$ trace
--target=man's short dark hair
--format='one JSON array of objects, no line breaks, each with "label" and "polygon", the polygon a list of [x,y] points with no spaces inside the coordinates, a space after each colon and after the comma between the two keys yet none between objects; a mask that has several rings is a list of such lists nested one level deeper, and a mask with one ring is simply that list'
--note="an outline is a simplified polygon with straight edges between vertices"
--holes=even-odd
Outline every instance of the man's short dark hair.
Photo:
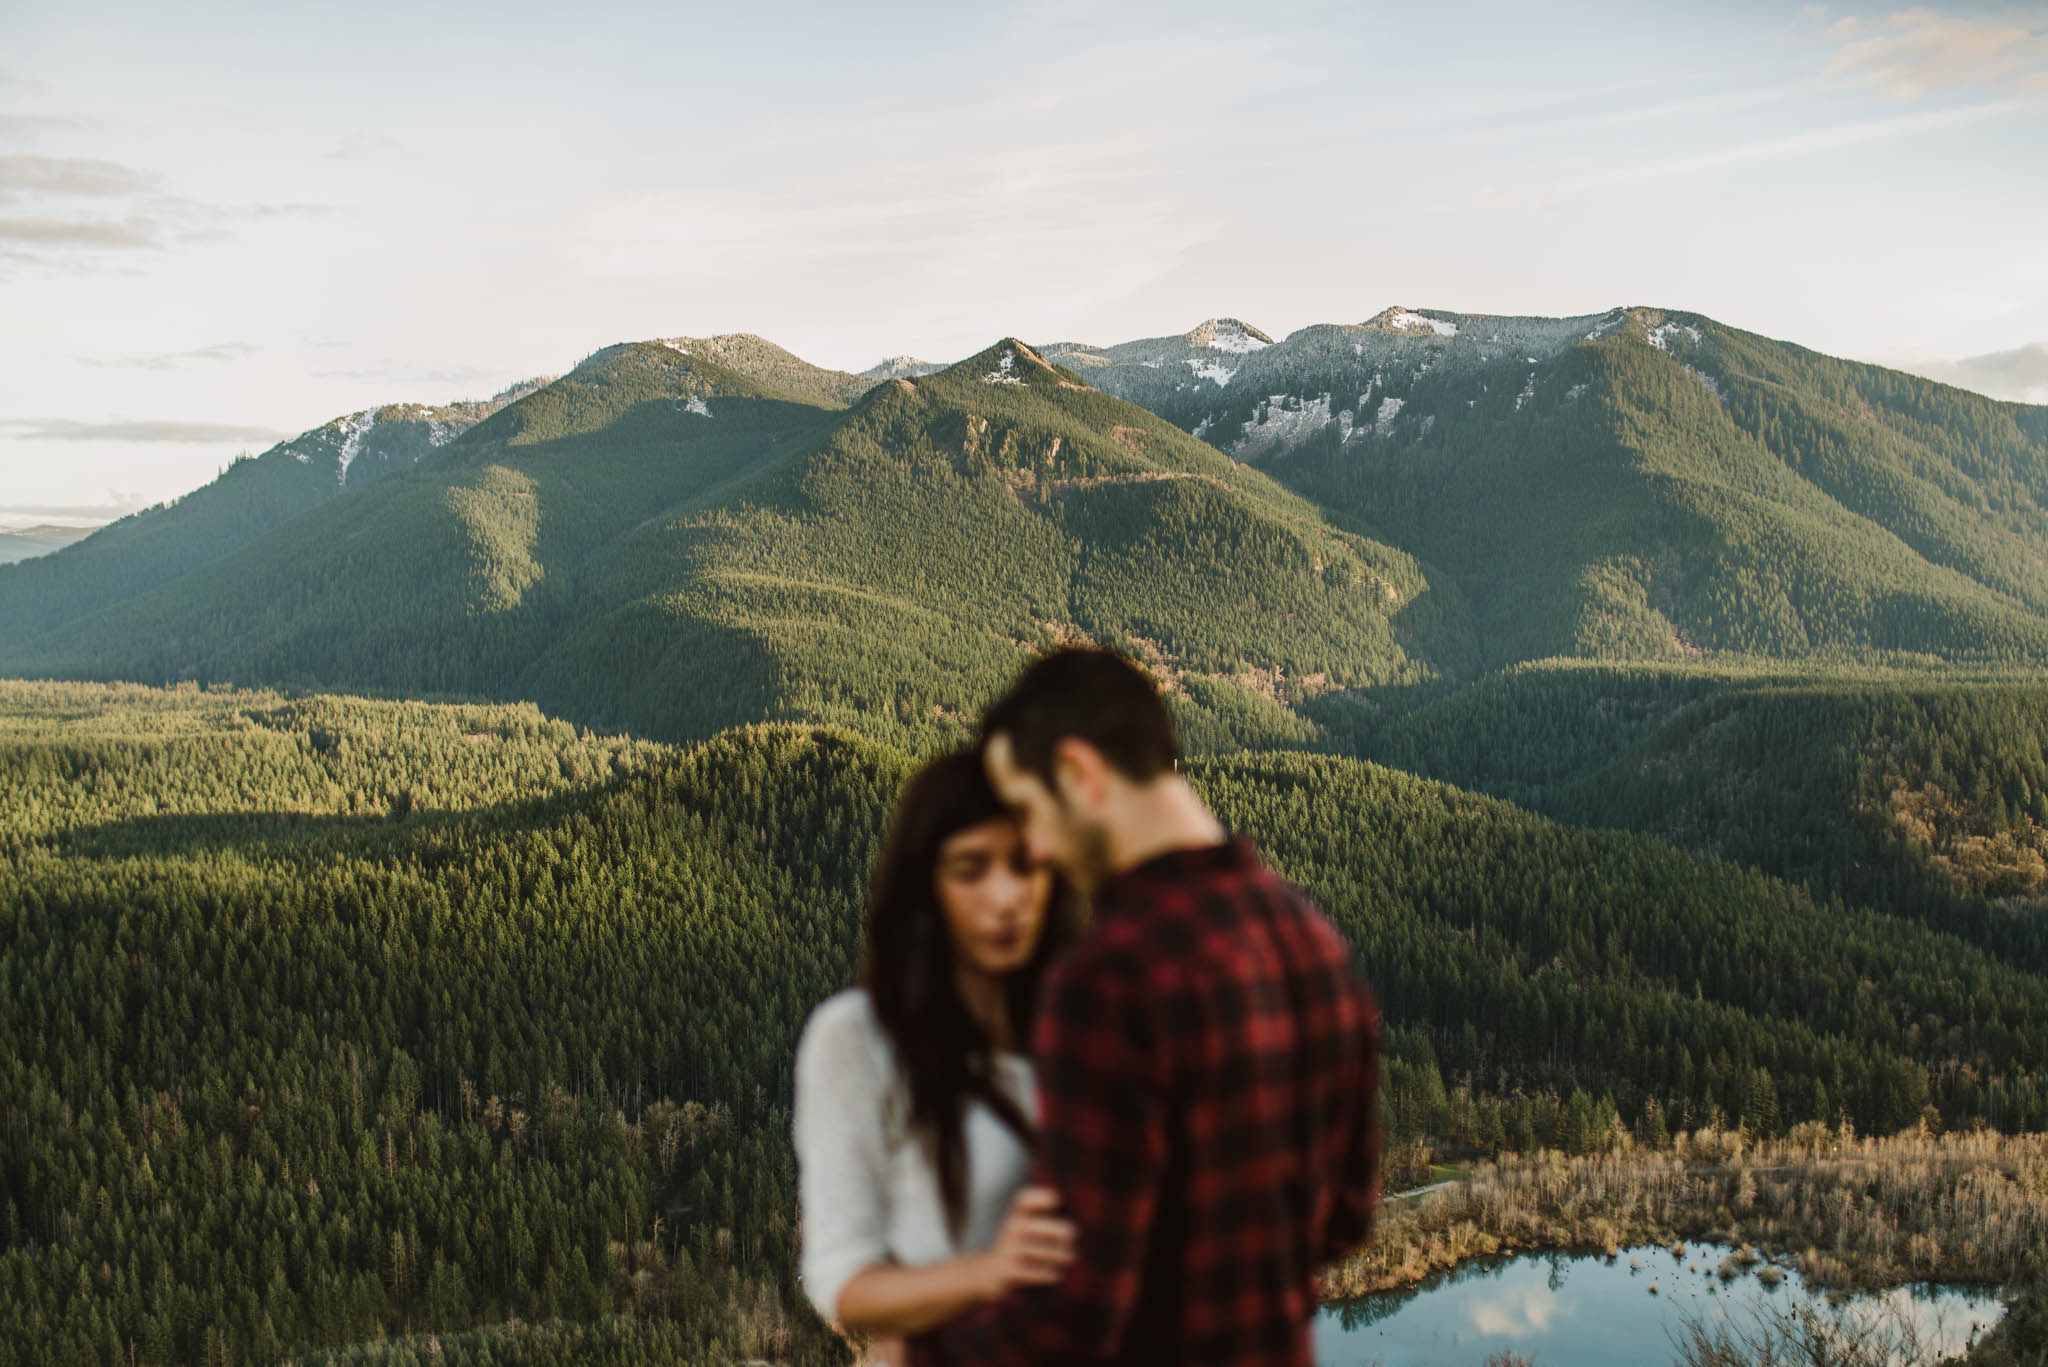
[{"label": "man's short dark hair", "polygon": [[1016,766],[1053,788],[1053,757],[1059,740],[1072,736],[1093,746],[1124,778],[1144,783],[1172,769],[1178,753],[1172,717],[1148,676],[1128,659],[1107,649],[1067,646],[1044,655],[1027,667],[1010,689],[985,712],[982,724],[983,739],[999,734],[1008,736]]}]

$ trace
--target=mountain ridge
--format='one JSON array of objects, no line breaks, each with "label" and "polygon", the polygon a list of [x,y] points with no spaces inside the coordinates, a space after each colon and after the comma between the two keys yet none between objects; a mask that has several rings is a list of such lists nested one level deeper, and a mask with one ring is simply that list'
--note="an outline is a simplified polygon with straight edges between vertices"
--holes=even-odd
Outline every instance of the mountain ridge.
[{"label": "mountain ridge", "polygon": [[275,530],[223,562],[7,651],[6,666],[41,672],[295,681],[381,690],[528,697],[582,721],[683,739],[747,720],[824,718],[919,745],[960,738],[968,715],[1031,650],[1058,639],[1100,639],[1149,656],[1202,745],[1309,732],[1282,693],[1390,681],[1422,670],[1410,630],[1390,622],[1429,587],[1408,557],[1327,522],[1311,504],[1142,409],[1095,390],[1011,336],[938,373],[875,384],[844,410],[777,393],[703,358],[650,342],[611,347],[445,446],[434,459]]},{"label": "mountain ridge", "polygon": [[333,419],[231,464],[213,481],[174,500],[127,515],[47,555],[12,566],[0,566],[0,638],[26,640],[80,616],[130,599],[227,555],[267,531],[336,496],[411,467],[496,412],[547,385],[549,378],[516,382],[487,399],[434,404],[403,402],[375,405]]},{"label": "mountain ridge", "polygon": [[1695,650],[1786,656],[1924,651],[1943,656],[2041,659],[2048,567],[2024,549],[2048,532],[2048,410],[2029,410],[1747,334],[1693,312],[1635,307],[1554,320],[1391,308],[1358,325],[1314,325],[1225,365],[1190,359],[1183,371],[1153,344],[1127,344],[1120,359],[1086,366],[1090,382],[1148,408],[1456,577],[1482,609],[1492,665],[1552,655],[1685,657]]},{"label": "mountain ridge", "polygon": [[[710,716],[872,724],[892,738],[941,736],[1000,672],[985,642],[1099,638],[1141,654],[1177,684],[1210,736],[1314,738],[1334,698],[1403,678],[1469,681],[1518,661],[1554,658],[2019,664],[2048,662],[2048,566],[2036,550],[2048,524],[2048,410],[2024,410],[1747,334],[1692,312],[1647,308],[1533,319],[1394,306],[1361,323],[1311,325],[1278,340],[1237,318],[1215,317],[1182,334],[1102,347],[1002,339],[953,365],[878,381],[814,366],[752,334],[663,338],[599,348],[560,378],[518,394],[408,467],[403,487],[347,489],[348,509],[281,534],[261,556],[197,581],[194,566],[148,579],[149,603],[94,620],[75,610],[0,644],[0,668],[273,680],[539,696],[554,711],[669,736],[699,735]],[[584,655],[622,649],[617,633],[649,632],[637,670],[685,644],[704,663],[670,659],[713,700],[694,710],[635,685],[611,700],[588,663],[543,657],[606,621]],[[334,563],[295,600],[311,622],[383,620],[411,642],[361,670],[255,588],[302,582],[283,567],[318,546]],[[435,411],[387,406],[317,428],[293,468],[346,484],[400,420],[432,429]],[[410,597],[373,606],[352,586],[413,565]],[[856,651],[826,639],[846,629],[880,634]],[[0,571],[0,621],[21,603]],[[164,611],[190,626],[181,638],[154,621]],[[233,621],[271,624],[238,641]]]}]

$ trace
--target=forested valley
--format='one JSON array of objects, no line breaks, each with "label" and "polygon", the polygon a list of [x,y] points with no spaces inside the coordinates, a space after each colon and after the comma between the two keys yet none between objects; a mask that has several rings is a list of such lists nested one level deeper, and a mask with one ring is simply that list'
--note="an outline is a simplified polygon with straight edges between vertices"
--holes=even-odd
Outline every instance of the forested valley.
[{"label": "forested valley", "polygon": [[[854,971],[861,881],[909,753],[831,727],[751,726],[683,749],[591,733],[524,706],[458,705],[221,689],[0,684],[4,948],[0,1306],[3,1362],[409,1361],[448,1351],[477,1362],[846,1360],[793,1286],[794,1174],[787,1134],[791,1050],[805,1012]],[[1812,1121],[1862,1132],[2048,1129],[2048,978],[1958,934],[1635,833],[1563,825],[1507,803],[1346,757],[1278,753],[1204,758],[1189,773],[1222,813],[1315,894],[1361,951],[1389,1013],[1389,1128],[1396,1170],[1552,1148],[1585,1155],[1668,1148],[1677,1133],[1715,1124],[1773,1137]]]}]

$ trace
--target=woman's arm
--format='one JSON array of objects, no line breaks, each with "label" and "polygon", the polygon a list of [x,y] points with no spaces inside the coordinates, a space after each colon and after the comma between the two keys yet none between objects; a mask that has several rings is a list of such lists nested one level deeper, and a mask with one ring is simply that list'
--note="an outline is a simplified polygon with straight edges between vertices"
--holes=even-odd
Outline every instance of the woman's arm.
[{"label": "woman's arm", "polygon": [[916,1268],[883,1263],[864,1268],[846,1282],[837,1299],[837,1319],[847,1330],[885,1336],[909,1336],[937,1326],[979,1303],[1000,1298],[1016,1287],[1057,1283],[1073,1256],[1074,1228],[1055,1214],[1057,1195],[1046,1188],[1025,1188],[1017,1195],[992,1247]]},{"label": "woman's arm", "polygon": [[888,1149],[882,1110],[889,1081],[884,1062],[878,1061],[864,998],[847,992],[824,1002],[807,1022],[796,1056],[793,1124],[801,1209],[801,1270],[805,1292],[822,1319],[836,1320],[841,1290],[861,1271],[888,1262],[886,1189]]},{"label": "woman's arm", "polygon": [[1056,1282],[1072,1255],[1073,1228],[1051,1213],[1057,1202],[1052,1192],[1021,1190],[990,1249],[921,1267],[902,1267],[892,1262],[885,1238],[888,1143],[882,1111],[892,1080],[861,996],[843,994],[824,1003],[807,1024],[797,1051],[793,1124],[802,1211],[801,1264],[805,1291],[822,1317],[852,1331],[887,1336],[911,1333],[943,1323],[964,1309],[1018,1287]]},{"label": "woman's arm", "polygon": [[987,1298],[984,1276],[973,1264],[977,1255],[964,1256],[915,1268],[883,1263],[864,1268],[850,1279],[839,1294],[837,1321],[846,1331],[884,1337],[900,1337],[918,1333],[942,1323]]}]

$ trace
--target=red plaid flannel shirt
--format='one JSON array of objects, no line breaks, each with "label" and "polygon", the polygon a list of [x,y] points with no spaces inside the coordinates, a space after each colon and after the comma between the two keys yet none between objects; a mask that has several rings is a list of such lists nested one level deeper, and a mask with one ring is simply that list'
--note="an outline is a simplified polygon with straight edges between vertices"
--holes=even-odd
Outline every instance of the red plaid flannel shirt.
[{"label": "red plaid flannel shirt", "polygon": [[1365,1240],[1378,1204],[1378,1009],[1346,943],[1300,891],[1263,866],[1249,840],[1166,854],[1105,882],[1097,891],[1094,932],[1049,974],[1033,1040],[1042,1109],[1037,1181],[1056,1189],[1080,1232],[1077,1262],[1059,1286],[1018,1292],[911,1341],[915,1367],[1020,1367],[1024,1364],[1156,1363],[1187,1367],[1311,1367],[1316,1269]]}]

